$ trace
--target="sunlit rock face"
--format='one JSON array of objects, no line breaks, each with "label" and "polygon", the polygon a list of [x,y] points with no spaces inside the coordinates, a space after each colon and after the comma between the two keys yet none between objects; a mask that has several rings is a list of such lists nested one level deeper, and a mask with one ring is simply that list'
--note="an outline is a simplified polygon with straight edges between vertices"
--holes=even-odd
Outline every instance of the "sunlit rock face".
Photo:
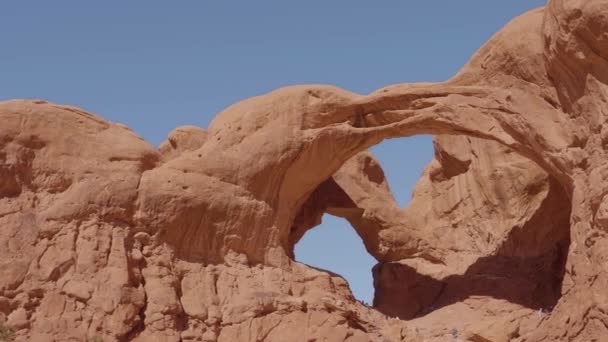
[{"label": "sunlit rock face", "polygon": [[[608,242],[607,119],[608,113],[608,1],[551,0],[546,7],[519,16],[487,42],[455,77],[443,83],[398,84],[362,96],[330,86],[311,85],[288,87],[234,104],[218,115],[207,130],[194,127],[177,127],[158,150],[126,128],[81,110],[40,101],[0,102],[0,323],[19,341],[439,341],[459,339],[474,341],[603,341],[608,335]],[[293,262],[293,247],[306,231],[316,226],[324,212],[346,218],[362,238],[368,252],[379,261],[373,270],[376,294],[372,308],[355,300],[342,277]],[[418,134],[435,134],[435,158],[426,169],[407,208],[397,207],[379,164],[366,149],[388,138],[402,138]]]}]

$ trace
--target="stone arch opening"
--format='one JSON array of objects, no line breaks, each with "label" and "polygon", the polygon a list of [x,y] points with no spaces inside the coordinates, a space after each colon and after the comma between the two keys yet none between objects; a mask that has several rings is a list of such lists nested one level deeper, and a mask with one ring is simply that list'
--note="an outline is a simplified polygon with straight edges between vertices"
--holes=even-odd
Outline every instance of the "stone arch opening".
[{"label": "stone arch opening", "polygon": [[[325,213],[314,228],[307,230],[305,234],[294,246],[294,256],[296,261],[340,275],[348,282],[354,297],[366,304],[371,305],[374,293],[372,272],[370,271],[377,261],[366,249],[360,236],[353,230],[352,226],[345,218]],[[376,166],[371,164],[366,166],[364,172],[369,172],[370,180],[378,182],[386,182],[386,186],[391,190],[397,207],[402,208],[406,207],[412,196],[413,189],[427,165],[433,158],[432,135],[422,135],[409,138],[386,141],[369,149],[384,167],[373,170]],[[407,160],[402,159],[407,155]],[[408,169],[404,170],[405,165]]]},{"label": "stone arch opening", "polygon": [[[546,312],[551,310],[560,298],[570,240],[570,195],[561,183],[532,160],[495,141],[465,136],[441,135],[434,138],[435,157],[425,170],[417,187],[418,196],[404,209],[399,208],[392,197],[381,166],[369,152],[361,152],[350,159],[331,177],[320,184],[304,202],[290,230],[289,243],[294,246],[308,230],[316,227],[325,213],[345,218],[362,239],[369,253],[379,261],[373,269],[375,293],[373,306],[382,313],[403,319],[421,318],[438,309],[475,297],[487,298],[493,306],[502,303]],[[442,200],[439,204],[433,203],[433,199]]]},{"label": "stone arch opening", "polygon": [[374,293],[373,286],[373,280],[370,270],[377,262],[366,250],[360,237],[355,233],[350,225],[345,219],[328,214],[324,214],[320,225],[306,232],[302,239],[295,245],[295,260],[317,269],[321,269],[337,274],[346,280],[354,297],[366,305],[371,305]]}]

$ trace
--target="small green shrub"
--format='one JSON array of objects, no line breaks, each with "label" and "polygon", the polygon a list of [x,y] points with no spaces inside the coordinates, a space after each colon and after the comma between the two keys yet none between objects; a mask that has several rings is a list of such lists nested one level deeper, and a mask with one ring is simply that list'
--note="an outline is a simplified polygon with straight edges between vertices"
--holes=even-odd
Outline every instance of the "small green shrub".
[{"label": "small green shrub", "polygon": [[98,336],[96,336],[92,337],[92,338],[87,341],[89,342],[104,342],[102,337]]},{"label": "small green shrub", "polygon": [[14,330],[10,327],[6,326],[2,323],[0,321],[0,342],[10,342],[14,340],[15,336]]}]

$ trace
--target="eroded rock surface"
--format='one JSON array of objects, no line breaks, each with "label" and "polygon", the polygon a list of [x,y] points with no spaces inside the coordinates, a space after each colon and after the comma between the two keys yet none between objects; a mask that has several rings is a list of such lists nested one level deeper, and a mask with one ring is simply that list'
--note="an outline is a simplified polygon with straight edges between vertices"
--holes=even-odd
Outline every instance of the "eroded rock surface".
[{"label": "eroded rock surface", "polygon": [[[607,124],[608,102],[608,1],[552,0],[545,6],[516,18],[482,47],[455,77],[443,83],[393,85],[364,96],[329,86],[312,85],[288,87],[237,103],[218,115],[207,130],[189,126],[175,129],[158,150],[126,128],[76,108],[35,101],[0,102],[0,323],[14,330],[17,341],[215,341],[448,341],[458,338],[470,341],[600,341],[608,337],[608,238]],[[373,309],[355,300],[342,277],[293,262],[293,247],[306,231],[318,225],[324,212],[346,218],[363,239],[367,249],[379,262],[374,271],[376,292]],[[366,150],[384,139],[434,133],[436,156],[426,170],[407,209],[397,207],[380,166]]]}]

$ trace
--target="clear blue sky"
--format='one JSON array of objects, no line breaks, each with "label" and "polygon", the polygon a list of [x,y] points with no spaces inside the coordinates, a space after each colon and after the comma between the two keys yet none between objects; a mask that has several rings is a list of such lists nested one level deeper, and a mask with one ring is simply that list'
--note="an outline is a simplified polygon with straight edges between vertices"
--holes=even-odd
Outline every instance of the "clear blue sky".
[{"label": "clear blue sky", "polygon": [[[480,45],[514,16],[545,3],[539,0],[490,1],[484,0],[453,1],[449,0],[372,1],[351,0],[266,1],[81,1],[6,1],[0,15],[0,99],[37,98],[83,107],[110,120],[125,123],[153,144],[158,145],[173,127],[190,124],[206,127],[215,115],[233,102],[286,85],[308,83],[329,83],[363,94],[392,83],[445,80],[453,75]],[[343,220],[328,217],[323,225],[307,234],[296,250],[298,260],[342,274],[349,282],[356,296],[370,302],[373,295],[371,272],[374,260],[366,254],[360,240]],[[431,137],[416,137],[385,142],[372,150],[381,161],[397,199],[403,206],[409,199],[412,188],[422,169],[432,156]]]}]

